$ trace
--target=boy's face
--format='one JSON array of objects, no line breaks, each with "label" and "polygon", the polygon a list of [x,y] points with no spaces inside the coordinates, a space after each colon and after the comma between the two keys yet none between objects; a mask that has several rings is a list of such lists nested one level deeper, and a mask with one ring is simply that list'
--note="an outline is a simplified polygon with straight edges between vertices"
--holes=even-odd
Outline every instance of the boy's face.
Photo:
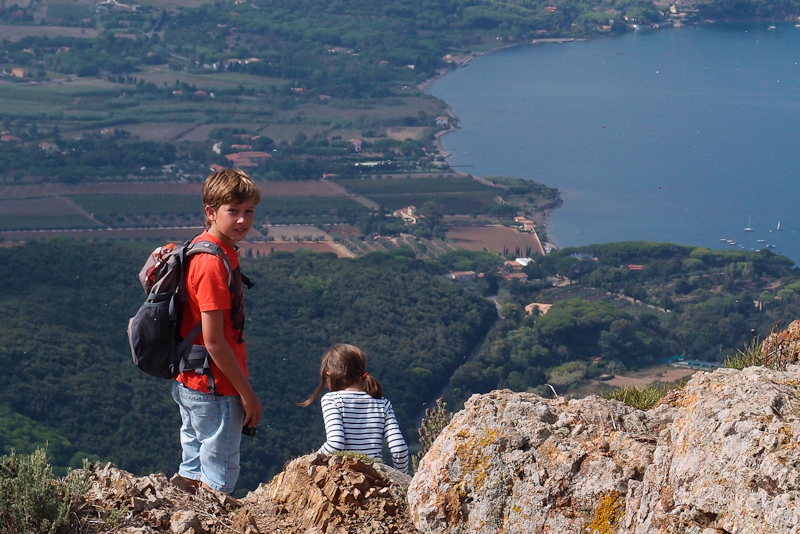
[{"label": "boy's face", "polygon": [[209,206],[205,207],[206,215],[211,222],[210,233],[228,245],[233,246],[244,239],[252,226],[254,219],[255,202],[251,201],[247,201],[240,203],[228,204],[224,204],[215,209]]}]

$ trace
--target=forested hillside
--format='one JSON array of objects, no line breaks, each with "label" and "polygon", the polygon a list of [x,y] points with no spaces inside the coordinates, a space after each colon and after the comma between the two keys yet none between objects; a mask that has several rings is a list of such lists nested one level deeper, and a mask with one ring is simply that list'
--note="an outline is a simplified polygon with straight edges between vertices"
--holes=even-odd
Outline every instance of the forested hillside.
[{"label": "forested hillside", "polygon": [[[462,401],[473,393],[506,387],[518,391],[531,390],[543,395],[551,395],[550,384],[561,394],[584,396],[588,380],[622,374],[656,365],[674,357],[721,362],[757,338],[763,339],[772,329],[800,318],[800,274],[790,259],[768,251],[715,251],[702,247],[646,242],[623,242],[564,249],[545,256],[538,256],[524,268],[529,282],[505,284],[499,294],[504,322],[492,332],[476,358],[458,369],[451,380],[456,400]],[[537,308],[524,309],[532,303],[538,303]]]},{"label": "forested hillside", "polygon": [[[170,394],[170,382],[143,375],[131,362],[125,331],[128,317],[134,313],[144,296],[136,277],[151,244],[99,244],[59,240],[0,249],[0,275],[7,282],[0,298],[0,365],[4,371],[4,386],[0,390],[0,450],[12,446],[25,451],[26,442],[46,440],[53,442],[54,463],[78,462],[89,452],[135,473],[174,472],[181,457],[178,441],[179,415]],[[264,418],[255,438],[245,438],[243,454],[244,467],[240,486],[252,489],[272,476],[288,458],[316,449],[325,440],[318,404],[302,410],[293,403],[307,397],[316,386],[322,353],[332,342],[345,341],[362,347],[368,355],[370,371],[382,381],[388,398],[393,401],[409,444],[415,443],[415,417],[423,405],[434,397],[497,317],[494,305],[425,270],[422,264],[402,257],[375,255],[356,260],[339,260],[335,256],[299,252],[243,260],[243,269],[257,285],[246,293],[248,312],[247,334],[252,382],[264,406]]]}]

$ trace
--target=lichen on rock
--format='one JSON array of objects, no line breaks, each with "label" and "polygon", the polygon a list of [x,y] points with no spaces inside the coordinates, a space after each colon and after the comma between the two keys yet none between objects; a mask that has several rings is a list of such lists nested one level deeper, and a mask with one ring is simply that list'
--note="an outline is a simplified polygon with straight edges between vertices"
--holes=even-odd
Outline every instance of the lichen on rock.
[{"label": "lichen on rock", "polygon": [[684,388],[650,411],[635,410],[618,402],[593,396],[577,400],[547,400],[535,395],[504,390],[473,396],[433,444],[411,483],[408,496],[412,520],[421,532],[493,534],[509,532],[671,534],[710,532],[784,533],[799,532],[800,516],[796,501],[800,491],[800,406],[797,386],[800,382],[800,366],[789,366],[785,372],[758,367],[697,372]]}]

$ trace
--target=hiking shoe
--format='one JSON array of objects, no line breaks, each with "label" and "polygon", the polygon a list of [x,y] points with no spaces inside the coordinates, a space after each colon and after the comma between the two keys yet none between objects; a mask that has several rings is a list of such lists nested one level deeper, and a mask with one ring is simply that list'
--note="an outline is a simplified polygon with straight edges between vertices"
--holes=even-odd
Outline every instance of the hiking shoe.
[{"label": "hiking shoe", "polygon": [[170,480],[173,485],[186,492],[192,494],[196,494],[197,490],[201,483],[199,480],[195,480],[184,477],[176,473]]}]

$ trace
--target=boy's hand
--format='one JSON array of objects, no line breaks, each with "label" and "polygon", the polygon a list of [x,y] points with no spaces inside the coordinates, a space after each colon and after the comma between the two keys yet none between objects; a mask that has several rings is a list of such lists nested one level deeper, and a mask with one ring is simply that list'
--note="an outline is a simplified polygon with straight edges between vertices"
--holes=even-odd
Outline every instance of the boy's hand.
[{"label": "boy's hand", "polygon": [[235,388],[239,394],[245,414],[243,425],[253,427],[257,426],[261,418],[262,407],[259,400],[235,359],[232,349],[225,339],[223,331],[224,327],[224,318],[222,309],[205,312],[201,312],[202,328],[206,348],[214,362]]},{"label": "boy's hand", "polygon": [[240,396],[245,414],[243,426],[256,427],[260,422],[262,411],[262,407],[261,403],[251,388],[251,391],[244,395],[240,395]]}]

